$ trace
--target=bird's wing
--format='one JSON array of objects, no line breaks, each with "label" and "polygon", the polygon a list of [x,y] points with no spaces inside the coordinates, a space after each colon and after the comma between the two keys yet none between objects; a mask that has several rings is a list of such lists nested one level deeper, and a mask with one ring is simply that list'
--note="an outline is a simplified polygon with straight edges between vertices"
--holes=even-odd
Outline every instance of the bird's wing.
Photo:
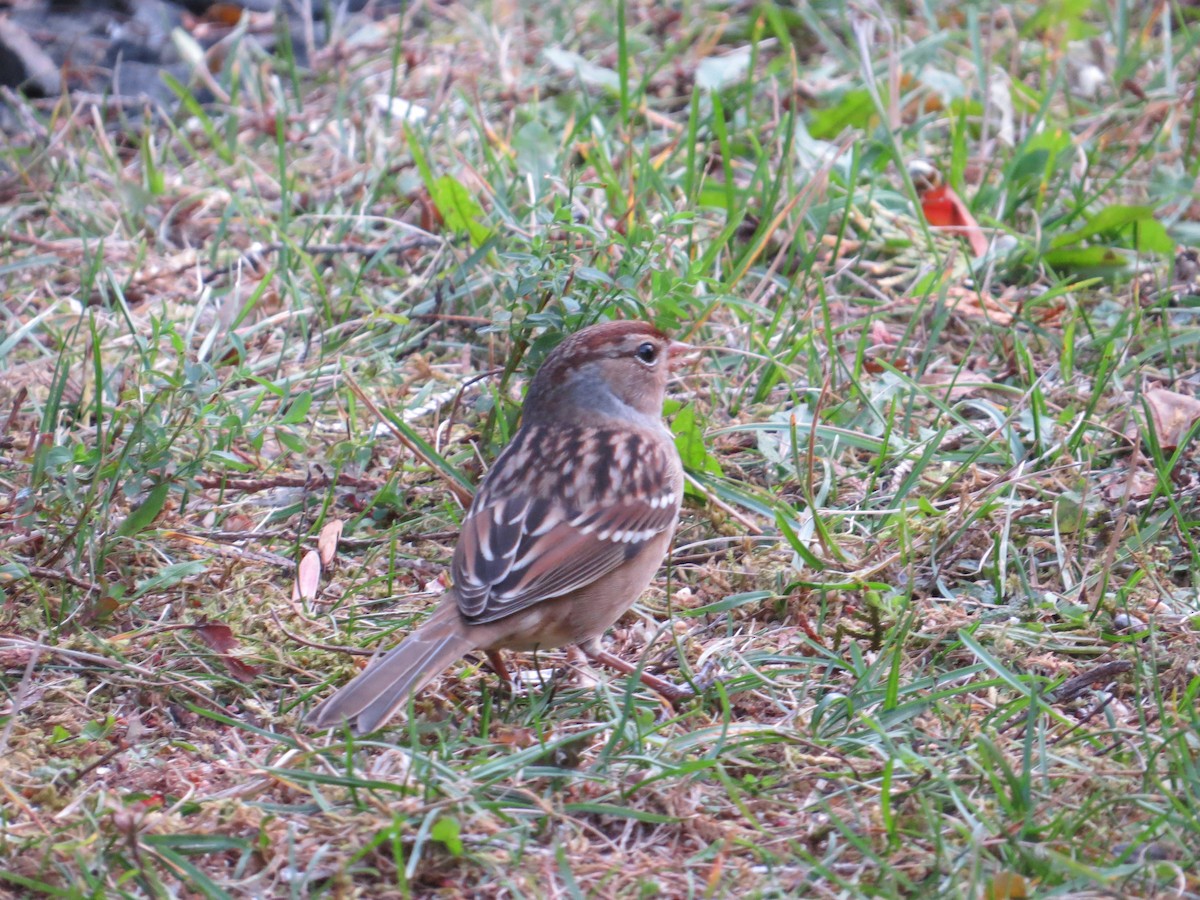
[{"label": "bird's wing", "polygon": [[[551,430],[538,427],[524,428],[489,473],[464,521],[452,568],[461,613],[472,623],[485,623],[511,615],[543,600],[566,594],[599,579],[633,557],[651,540],[674,527],[680,503],[679,464],[673,448],[638,432],[577,428],[563,430],[561,426]],[[531,469],[536,447],[537,471]]]}]

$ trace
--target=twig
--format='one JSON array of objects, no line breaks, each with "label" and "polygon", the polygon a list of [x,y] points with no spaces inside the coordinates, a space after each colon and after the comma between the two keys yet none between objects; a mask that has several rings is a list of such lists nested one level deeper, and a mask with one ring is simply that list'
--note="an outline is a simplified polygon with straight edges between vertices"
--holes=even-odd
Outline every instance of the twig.
[{"label": "twig", "polygon": [[83,777],[97,768],[105,764],[119,754],[126,751],[128,747],[118,744],[109,751],[98,758],[88,765],[82,768],[77,770],[66,777],[66,785],[70,787],[76,785]]},{"label": "twig", "polygon": [[323,475],[315,476],[297,476],[283,475],[260,478],[231,478],[224,476],[199,476],[195,479],[197,484],[206,489],[226,488],[249,493],[253,493],[280,488],[322,488],[331,486],[377,490],[382,487],[382,483],[377,479],[347,475],[343,473],[336,476]]},{"label": "twig", "polygon": [[207,695],[182,681],[174,681],[160,682],[161,673],[141,666],[113,659],[96,654],[62,648],[35,641],[9,636],[0,636],[0,648],[28,649],[48,653],[78,663],[86,663],[114,670],[125,670],[143,677],[146,681],[137,682],[143,686],[147,684],[178,688],[206,704],[213,705],[214,701]]},{"label": "twig", "polygon": [[1085,693],[1095,682],[1108,680],[1116,675],[1129,671],[1133,668],[1133,662],[1126,660],[1115,660],[1099,664],[1091,669],[1068,679],[1048,694],[1046,699],[1051,702],[1058,703],[1070,702]]},{"label": "twig", "polygon": [[427,464],[442,480],[464,507],[469,507],[473,498],[472,492],[447,475],[444,469],[422,449],[412,442],[408,438],[391,420],[386,417],[374,402],[350,376],[345,375],[346,382],[361,402],[384,424],[391,430],[395,438],[416,456]]},{"label": "twig", "polygon": [[440,434],[443,427],[452,427],[460,402],[467,388],[483,380],[503,374],[503,369],[493,369],[486,372],[473,376],[462,383],[456,392],[452,401],[449,412],[443,425],[438,428],[439,439],[438,443],[440,446]]},{"label": "twig", "polygon": [[[1047,703],[1060,704],[1070,702],[1085,693],[1096,682],[1108,680],[1133,668],[1133,663],[1127,660],[1112,660],[1095,666],[1087,671],[1071,677],[1054,689],[1043,695],[1042,700]],[[1014,716],[998,729],[998,733],[1002,733],[1027,720],[1028,716],[1024,711]],[[1086,721],[1086,717],[1074,727],[1079,727]]]},{"label": "twig", "polygon": [[373,656],[377,651],[310,641],[290,632],[282,623],[276,610],[272,609],[271,614],[276,625],[284,635],[301,646],[332,652],[366,656]]},{"label": "twig", "polygon": [[43,566],[34,566],[22,564],[30,576],[47,580],[62,581],[92,593],[102,593],[102,589],[98,584],[60,570]]},{"label": "twig", "polygon": [[688,483],[704,494],[706,501],[716,506],[736,520],[756,536],[761,536],[763,532],[762,528],[753,522],[729,504],[723,501],[710,491],[701,483],[691,475],[685,473],[685,477]]},{"label": "twig", "polygon": [[[197,545],[214,556],[234,559],[243,562],[261,563],[277,567],[290,574],[295,572],[297,565],[294,561],[269,551],[245,549],[228,542],[218,541],[203,537],[172,530],[163,532],[159,535],[165,539],[170,539],[191,545]],[[253,533],[242,533],[236,540],[243,541],[258,536]]]},{"label": "twig", "polygon": [[245,251],[235,262],[213,269],[203,277],[202,282],[206,285],[219,277],[232,271],[249,259],[253,265],[253,256],[279,252],[284,249],[294,249],[312,255],[355,255],[369,257],[384,254],[401,253],[416,249],[439,247],[445,242],[437,237],[422,235],[394,243],[379,245],[366,245],[346,243],[318,243],[296,244],[289,242],[275,242]]},{"label": "twig", "polygon": [[31,653],[21,680],[16,692],[11,701],[12,705],[11,714],[0,737],[0,758],[4,757],[12,730],[18,717],[24,699],[28,693],[36,663],[40,655],[40,649],[34,649]]}]

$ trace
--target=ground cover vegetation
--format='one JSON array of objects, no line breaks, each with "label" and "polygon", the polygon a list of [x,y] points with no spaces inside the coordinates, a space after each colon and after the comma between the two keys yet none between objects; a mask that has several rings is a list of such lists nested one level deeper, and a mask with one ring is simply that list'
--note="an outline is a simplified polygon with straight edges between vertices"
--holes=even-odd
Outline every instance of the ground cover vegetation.
[{"label": "ground cover vegetation", "polygon": [[[1194,3],[669,4],[497,3],[420,3],[386,22],[343,19],[323,46],[260,53],[248,17],[206,56],[190,81],[170,81],[178,108],[105,107],[68,95],[35,102],[5,96],[22,121],[0,155],[0,890],[16,896],[879,897],[1196,896],[1200,824],[1197,510],[1200,24]],[[646,317],[705,350],[673,393],[668,415],[689,472],[688,498],[668,567],[611,636],[611,650],[706,692],[675,709],[630,679],[582,670],[561,651],[518,660],[522,689],[505,692],[482,659],[462,662],[379,735],[313,734],[302,715],[421,618],[444,586],[462,501],[515,428],[523,382],[562,334],[603,317]]]}]

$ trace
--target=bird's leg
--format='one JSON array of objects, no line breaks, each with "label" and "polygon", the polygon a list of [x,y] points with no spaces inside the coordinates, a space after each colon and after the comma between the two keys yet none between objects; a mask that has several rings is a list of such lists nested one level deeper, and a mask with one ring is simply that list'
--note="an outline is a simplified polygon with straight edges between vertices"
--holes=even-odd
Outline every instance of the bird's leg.
[{"label": "bird's leg", "polygon": [[485,654],[491,666],[500,679],[507,685],[512,686],[512,677],[499,651],[495,650],[485,650]]},{"label": "bird's leg", "polygon": [[673,705],[696,696],[696,692],[689,688],[683,688],[666,679],[653,675],[643,669],[639,671],[638,667],[609,652],[594,646],[580,646],[590,662],[606,665],[626,675],[636,675],[643,684],[660,694]]}]

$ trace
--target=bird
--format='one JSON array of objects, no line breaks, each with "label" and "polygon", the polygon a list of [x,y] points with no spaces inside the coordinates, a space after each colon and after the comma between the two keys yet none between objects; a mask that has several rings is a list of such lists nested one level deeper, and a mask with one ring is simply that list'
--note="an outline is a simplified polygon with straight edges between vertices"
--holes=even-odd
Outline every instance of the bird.
[{"label": "bird", "polygon": [[641,320],[616,320],[588,326],[566,337],[547,357],[529,383],[518,430],[487,473],[465,514],[451,564],[451,586],[425,622],[309,713],[305,723],[320,730],[350,723],[359,735],[381,729],[413,696],[465,654],[483,649],[503,679],[508,676],[498,650],[530,651],[576,644],[590,661],[635,675],[674,704],[693,693],[644,671],[602,648],[601,637],[644,592],[664,558],[679,518],[684,486],[682,462],[662,415],[667,386],[675,371],[695,358],[692,348]]}]

